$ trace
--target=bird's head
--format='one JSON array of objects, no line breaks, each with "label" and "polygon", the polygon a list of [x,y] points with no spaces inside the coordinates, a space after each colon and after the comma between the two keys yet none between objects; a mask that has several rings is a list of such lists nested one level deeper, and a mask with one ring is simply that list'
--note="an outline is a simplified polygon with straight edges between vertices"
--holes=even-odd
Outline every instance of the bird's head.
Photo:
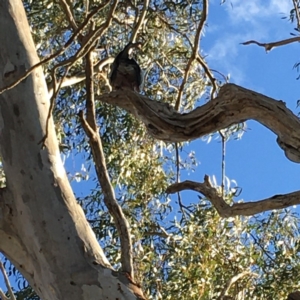
[{"label": "bird's head", "polygon": [[139,42],[135,43],[129,42],[124,48],[122,52],[120,53],[123,59],[124,58],[130,58],[128,59],[132,58],[132,54],[135,49],[141,49],[142,43]]}]

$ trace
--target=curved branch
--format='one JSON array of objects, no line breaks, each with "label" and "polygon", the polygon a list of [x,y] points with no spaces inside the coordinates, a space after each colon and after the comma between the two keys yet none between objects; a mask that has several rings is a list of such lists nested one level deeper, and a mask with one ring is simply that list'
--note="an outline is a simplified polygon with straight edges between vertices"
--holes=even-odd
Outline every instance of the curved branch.
[{"label": "curved branch", "polygon": [[211,186],[207,174],[204,179],[204,183],[200,183],[191,181],[186,181],[179,183],[173,184],[167,188],[166,192],[170,194],[176,193],[185,190],[191,190],[196,191],[204,195],[213,205],[216,209],[220,216],[225,218],[232,217],[240,215],[245,216],[249,216],[270,210],[278,209],[282,209],[290,206],[300,204],[300,191],[295,192],[283,195],[276,195],[270,198],[264,199],[259,201],[243,203],[235,203],[231,205],[227,204],[223,198],[215,188]]},{"label": "curved branch", "polygon": [[278,144],[284,151],[288,159],[294,162],[300,163],[300,121],[285,105],[284,101],[278,101],[258,93],[233,84],[225,84],[220,90],[218,96],[204,105],[195,109],[188,113],[180,114],[168,104],[152,100],[146,97],[128,90],[113,91],[113,92],[101,95],[98,99],[104,102],[119,106],[132,114],[143,122],[152,136],[158,139],[171,142],[179,142],[192,140],[241,122],[252,119],[257,121],[271,130],[278,136],[277,140]]}]

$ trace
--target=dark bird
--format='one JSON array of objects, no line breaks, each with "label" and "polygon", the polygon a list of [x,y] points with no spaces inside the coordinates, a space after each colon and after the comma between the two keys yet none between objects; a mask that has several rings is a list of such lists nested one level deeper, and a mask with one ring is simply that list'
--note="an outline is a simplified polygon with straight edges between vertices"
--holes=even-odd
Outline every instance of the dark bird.
[{"label": "dark bird", "polygon": [[127,88],[133,91],[140,92],[140,87],[142,84],[142,72],[140,67],[136,61],[129,55],[133,48],[138,48],[140,45],[140,43],[135,43],[129,42],[125,47],[116,57],[112,65],[111,66],[111,70],[109,76],[109,82],[113,89],[123,89]]}]

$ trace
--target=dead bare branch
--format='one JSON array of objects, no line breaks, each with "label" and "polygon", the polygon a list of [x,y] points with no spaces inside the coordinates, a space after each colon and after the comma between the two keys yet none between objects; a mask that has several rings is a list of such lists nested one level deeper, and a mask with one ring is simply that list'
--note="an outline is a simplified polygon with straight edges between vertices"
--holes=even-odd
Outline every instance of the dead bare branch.
[{"label": "dead bare branch", "polygon": [[295,205],[300,204],[300,191],[282,195],[276,195],[270,198],[265,199],[253,202],[241,203],[234,203],[231,205],[227,204],[223,198],[220,194],[211,184],[207,175],[206,175],[203,183],[188,181],[173,184],[167,188],[166,192],[171,194],[176,193],[180,191],[187,190],[193,190],[198,192],[204,195],[213,205],[216,209],[220,216],[226,218],[236,216],[249,216],[270,210],[278,209],[282,209],[291,206]]},{"label": "dead bare branch", "polygon": [[300,40],[300,36],[296,37],[290,38],[275,42],[267,43],[261,43],[254,40],[252,40],[241,43],[243,45],[256,44],[259,46],[264,47],[266,51],[270,51],[273,48],[285,45],[290,44],[294,42],[299,42]]}]

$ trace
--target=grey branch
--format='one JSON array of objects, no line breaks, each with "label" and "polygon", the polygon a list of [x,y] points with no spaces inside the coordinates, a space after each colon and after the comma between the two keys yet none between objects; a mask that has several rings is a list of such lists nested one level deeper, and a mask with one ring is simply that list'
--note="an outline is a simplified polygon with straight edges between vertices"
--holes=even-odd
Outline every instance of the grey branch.
[{"label": "grey branch", "polygon": [[284,102],[273,99],[258,93],[233,84],[226,84],[220,88],[219,95],[204,105],[195,109],[188,113],[178,113],[173,107],[168,104],[152,100],[129,90],[114,91],[100,96],[98,100],[123,108],[143,122],[151,135],[156,138],[164,141],[175,142],[190,141],[208,134],[251,119],[258,121],[277,135],[277,143],[284,151],[287,158],[294,162],[300,163],[300,120],[286,106]]}]

